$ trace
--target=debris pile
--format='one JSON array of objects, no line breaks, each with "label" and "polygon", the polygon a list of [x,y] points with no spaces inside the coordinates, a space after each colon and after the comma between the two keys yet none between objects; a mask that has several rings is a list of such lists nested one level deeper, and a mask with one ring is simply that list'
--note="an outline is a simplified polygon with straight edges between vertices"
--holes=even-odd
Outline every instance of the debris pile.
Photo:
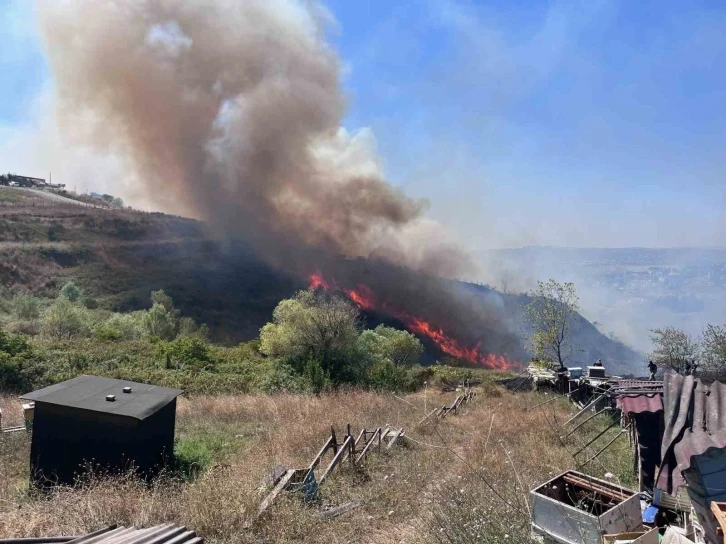
[{"label": "debris pile", "polygon": [[[612,423],[572,455],[577,467],[582,467],[597,457],[621,436],[628,436],[633,453],[634,469],[638,476],[639,492],[631,491],[580,473],[567,472],[531,491],[533,533],[555,542],[590,542],[654,544],[659,541],[674,543],[723,544],[726,531],[726,385],[719,382],[707,384],[691,375],[666,374],[663,381],[627,380],[607,375],[602,367],[589,367],[585,374],[580,368],[553,370],[530,366],[528,374],[536,389],[548,389],[559,394],[530,408],[535,409],[561,398],[567,398],[580,408],[563,426],[560,440],[572,435],[586,423],[601,414],[613,415]],[[619,423],[620,430],[604,447],[584,461],[576,458]],[[586,418],[580,419],[586,412],[591,412]]]}]

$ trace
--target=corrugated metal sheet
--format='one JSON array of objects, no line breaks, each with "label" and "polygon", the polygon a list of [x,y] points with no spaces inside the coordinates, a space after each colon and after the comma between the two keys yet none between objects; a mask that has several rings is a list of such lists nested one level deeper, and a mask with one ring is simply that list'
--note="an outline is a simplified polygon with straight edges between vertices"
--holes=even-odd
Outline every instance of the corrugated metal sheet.
[{"label": "corrugated metal sheet", "polygon": [[30,539],[16,539],[0,540],[0,544],[22,544],[26,542],[35,544],[43,542],[49,543],[56,542],[66,542],[66,544],[200,544],[204,541],[192,531],[188,531],[186,528],[172,524],[166,524],[143,529],[139,529],[132,527],[120,527],[113,525],[79,537],[57,537]]},{"label": "corrugated metal sheet", "polygon": [[618,406],[625,414],[656,413],[664,409],[662,396],[659,394],[639,394],[635,395],[630,395],[618,396],[616,400]]},{"label": "corrugated metal sheet", "polygon": [[706,385],[692,376],[666,375],[664,387],[665,431],[661,447],[662,464],[656,485],[672,494],[685,482],[681,472],[691,466],[691,459],[695,456],[704,454],[711,448],[726,448],[726,385],[719,382]]},{"label": "corrugated metal sheet", "polygon": [[112,527],[72,540],[67,544],[193,544],[199,544],[204,541],[193,532],[183,527],[171,524],[167,524],[143,529],[139,529],[132,527]]},{"label": "corrugated metal sheet", "polygon": [[661,448],[663,459],[657,486],[672,493],[687,482],[689,498],[703,528],[708,542],[718,542],[718,525],[710,509],[711,500],[726,500],[726,419],[726,385],[717,382],[707,385],[691,376],[666,375],[664,387],[665,422],[666,427]]}]

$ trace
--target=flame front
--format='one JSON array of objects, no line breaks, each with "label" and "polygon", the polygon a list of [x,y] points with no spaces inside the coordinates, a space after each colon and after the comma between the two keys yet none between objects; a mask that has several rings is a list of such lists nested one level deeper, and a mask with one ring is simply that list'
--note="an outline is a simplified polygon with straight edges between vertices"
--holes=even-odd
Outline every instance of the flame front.
[{"label": "flame front", "polygon": [[366,310],[374,310],[378,309],[402,321],[407,329],[411,332],[427,338],[436,344],[442,352],[457,358],[479,365],[494,369],[505,370],[511,365],[505,356],[492,354],[484,354],[479,351],[480,344],[470,348],[462,347],[458,341],[445,334],[444,330],[420,318],[403,311],[393,308],[386,304],[381,307],[377,304],[373,292],[367,285],[358,284],[355,289],[339,288],[335,282],[329,282],[318,272],[309,276],[309,289],[322,288],[328,290],[338,290],[344,293],[359,307]]}]

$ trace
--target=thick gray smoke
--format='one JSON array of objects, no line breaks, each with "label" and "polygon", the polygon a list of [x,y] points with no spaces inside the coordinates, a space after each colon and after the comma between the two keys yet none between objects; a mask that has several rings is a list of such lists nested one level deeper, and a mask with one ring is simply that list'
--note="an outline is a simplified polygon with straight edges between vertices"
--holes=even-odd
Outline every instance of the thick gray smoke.
[{"label": "thick gray smoke", "polygon": [[386,182],[366,132],[350,135],[340,128],[345,109],[338,58],[325,41],[326,12],[316,3],[299,0],[40,0],[39,15],[56,87],[61,127],[78,142],[119,157],[147,198],[164,210],[196,216],[209,222],[225,235],[251,240],[259,249],[274,245],[276,240],[303,244],[352,256],[376,256],[417,269],[446,275],[461,274],[471,261],[452,243],[445,229],[421,216],[425,203],[407,197]]}]

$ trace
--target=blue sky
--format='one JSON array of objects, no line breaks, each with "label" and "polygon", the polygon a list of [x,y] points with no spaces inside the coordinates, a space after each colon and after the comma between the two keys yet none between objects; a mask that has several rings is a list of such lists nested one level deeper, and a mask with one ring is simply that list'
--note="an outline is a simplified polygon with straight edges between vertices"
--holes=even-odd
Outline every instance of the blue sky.
[{"label": "blue sky", "polygon": [[[538,244],[576,246],[723,246],[726,235],[726,193],[724,155],[726,140],[726,5],[721,1],[692,2],[607,0],[568,2],[437,0],[368,1],[328,0],[325,4],[338,22],[330,30],[330,39],[344,66],[344,85],[350,106],[344,125],[351,130],[371,127],[389,179],[413,196],[428,198],[430,215],[453,228],[467,245],[475,249]],[[19,154],[17,134],[38,127],[39,96],[53,85],[33,22],[31,3],[23,0],[0,0],[0,26],[9,31],[0,44],[0,171],[34,167],[33,176],[59,167],[52,153],[44,164],[32,150]],[[14,138],[13,147],[2,142]]]}]

